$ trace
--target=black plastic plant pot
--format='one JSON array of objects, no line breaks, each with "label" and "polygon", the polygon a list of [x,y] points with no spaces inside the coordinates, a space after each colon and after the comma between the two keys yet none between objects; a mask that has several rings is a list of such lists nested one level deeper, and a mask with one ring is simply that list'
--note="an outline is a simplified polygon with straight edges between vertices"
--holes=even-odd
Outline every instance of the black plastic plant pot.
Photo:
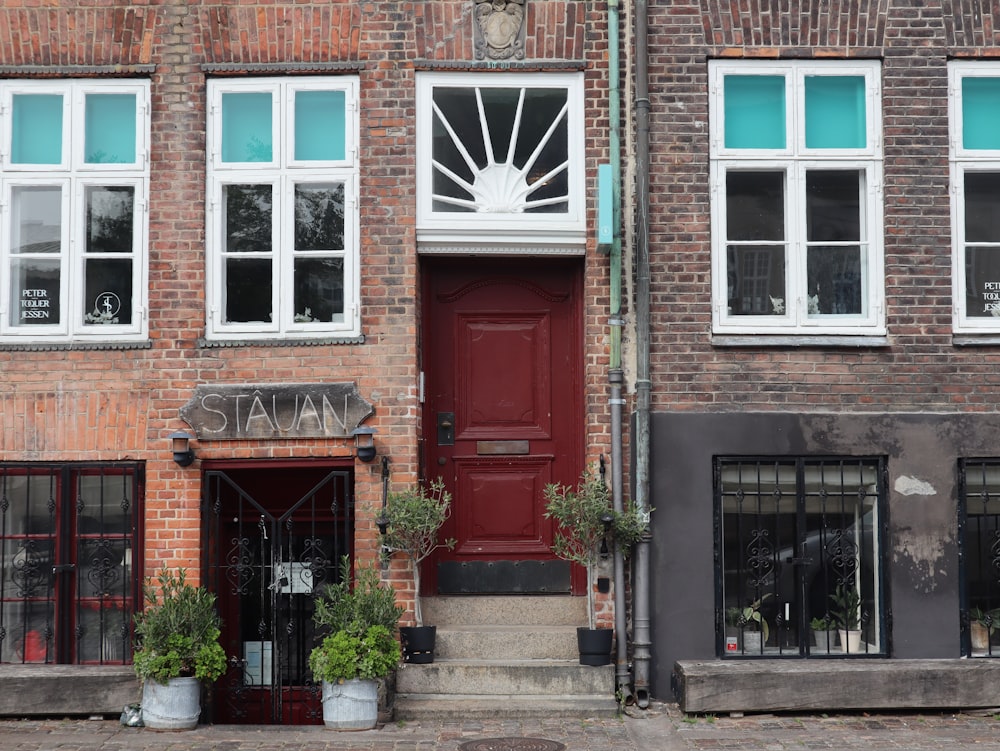
[{"label": "black plastic plant pot", "polygon": [[580,664],[591,666],[601,666],[611,664],[611,654],[613,638],[613,629],[605,628],[594,629],[579,627],[577,631],[577,638],[580,657]]},{"label": "black plastic plant pot", "polygon": [[400,636],[404,662],[414,664],[428,664],[433,662],[436,636],[436,626],[422,626],[420,627],[400,627]]}]

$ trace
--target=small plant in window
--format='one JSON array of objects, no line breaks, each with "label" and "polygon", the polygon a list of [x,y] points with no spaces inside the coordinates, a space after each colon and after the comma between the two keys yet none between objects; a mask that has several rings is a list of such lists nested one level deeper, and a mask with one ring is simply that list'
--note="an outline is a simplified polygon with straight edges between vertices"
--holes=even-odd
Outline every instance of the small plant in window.
[{"label": "small plant in window", "polygon": [[95,312],[85,314],[84,319],[87,324],[118,324],[119,320],[116,315],[106,312],[95,311]]},{"label": "small plant in window", "polygon": [[860,629],[860,614],[861,600],[856,588],[852,585],[847,586],[837,585],[835,592],[829,596],[834,606],[831,612],[838,628],[848,631],[854,631]]},{"label": "small plant in window", "polygon": [[769,637],[769,625],[760,610],[760,608],[764,601],[770,597],[771,593],[766,593],[761,597],[754,601],[740,610],[739,624],[749,631],[761,631],[763,642],[766,643]]},{"label": "small plant in window", "polygon": [[304,313],[296,313],[294,316],[294,321],[298,323],[306,323],[319,322],[319,319],[312,316],[312,311],[310,307],[306,307]]}]

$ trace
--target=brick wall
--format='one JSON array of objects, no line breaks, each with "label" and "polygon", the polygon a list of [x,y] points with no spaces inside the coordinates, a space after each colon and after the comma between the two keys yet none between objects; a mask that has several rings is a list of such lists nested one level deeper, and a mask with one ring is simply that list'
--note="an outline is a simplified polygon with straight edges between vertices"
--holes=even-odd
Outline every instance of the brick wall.
[{"label": "brick wall", "polygon": [[[195,578],[200,564],[198,464],[184,470],[171,462],[166,435],[185,426],[177,415],[196,385],[257,382],[357,381],[359,392],[374,405],[379,451],[391,454],[394,485],[411,483],[418,469],[418,262],[415,245],[414,80],[421,61],[447,61],[460,69],[473,62],[471,3],[458,0],[427,2],[94,2],[6,1],[0,9],[0,76],[93,75],[90,66],[118,66],[123,75],[135,75],[133,66],[152,65],[149,347],[132,349],[0,348],[0,461],[128,459],[146,461],[146,573],[163,566],[188,566]],[[363,344],[202,347],[198,342],[205,332],[205,174],[206,63],[219,75],[237,75],[246,68],[261,75],[281,75],[265,65],[292,64],[297,71],[310,72],[309,63],[344,63],[345,72],[361,77],[360,129]],[[526,60],[549,62],[584,61],[587,65],[588,113],[606,112],[605,51],[607,35],[602,2],[551,0],[529,3]],[[591,246],[587,259],[587,425],[591,458],[609,453],[604,369],[606,365],[607,261]],[[198,459],[352,457],[352,441],[198,442]],[[382,496],[378,465],[356,464],[357,554],[370,561],[376,554],[375,516]],[[588,171],[606,154],[605,118],[595,113],[588,122]],[[389,573],[407,593],[406,569],[396,560]]]},{"label": "brick wall", "polygon": [[[653,404],[655,410],[940,410],[995,411],[1000,353],[994,345],[957,347],[952,341],[952,268],[949,196],[947,60],[997,56],[998,8],[962,2],[913,3],[884,0],[822,3],[679,1],[650,2],[651,169],[652,355]],[[707,59],[718,58],[881,59],[884,150],[885,270],[888,340],[883,347],[802,346],[733,348],[713,345],[711,333],[711,278],[709,221]]]}]

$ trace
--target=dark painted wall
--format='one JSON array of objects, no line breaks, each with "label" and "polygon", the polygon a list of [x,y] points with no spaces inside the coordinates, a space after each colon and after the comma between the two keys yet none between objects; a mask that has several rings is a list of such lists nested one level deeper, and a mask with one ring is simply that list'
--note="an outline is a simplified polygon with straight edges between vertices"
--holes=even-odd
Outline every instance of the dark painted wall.
[{"label": "dark painted wall", "polygon": [[658,698],[671,699],[671,673],[676,660],[717,658],[714,625],[713,506],[712,457],[724,455],[782,456],[885,456],[888,464],[888,538],[886,542],[887,605],[893,617],[889,640],[890,656],[900,658],[956,658],[960,656],[959,573],[957,537],[958,459],[1000,456],[1000,415],[905,414],[661,413],[653,414],[651,428],[651,491],[653,543],[651,552],[652,694]]}]

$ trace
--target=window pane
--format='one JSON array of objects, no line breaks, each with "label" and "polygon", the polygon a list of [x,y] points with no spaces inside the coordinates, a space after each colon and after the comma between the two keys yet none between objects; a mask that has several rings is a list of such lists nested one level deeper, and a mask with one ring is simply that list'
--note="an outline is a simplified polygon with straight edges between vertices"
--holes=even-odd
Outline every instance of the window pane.
[{"label": "window pane", "polygon": [[297,251],[344,250],[344,188],[342,183],[329,184],[300,184],[295,186],[295,247]]},{"label": "window pane", "polygon": [[439,87],[434,90],[434,102],[438,109],[434,116],[432,155],[435,165],[433,180],[433,211],[511,213],[564,213],[568,210],[569,176],[567,93],[565,89],[485,89]]},{"label": "window pane", "polygon": [[28,254],[49,253],[56,254],[61,251],[62,229],[62,189],[58,186],[46,186],[30,187],[23,186],[12,189],[12,201],[13,219],[11,245],[11,254]]},{"label": "window pane", "polygon": [[1000,130],[997,126],[1000,121],[1000,77],[967,77],[962,79],[962,146],[967,149],[1000,149]]},{"label": "window pane", "polygon": [[222,162],[272,162],[272,97],[270,93],[223,93],[222,98]]},{"label": "window pane", "polygon": [[59,297],[60,283],[60,263],[58,259],[32,261],[21,259],[14,259],[12,264],[10,320],[14,326],[31,325],[51,325],[60,323]]},{"label": "window pane", "polygon": [[865,148],[867,144],[865,81],[864,76],[806,76],[805,81],[806,148]]},{"label": "window pane", "polygon": [[[1000,538],[1000,470],[994,460],[984,462],[974,461],[964,462],[962,468],[965,491],[961,500],[964,513],[961,560],[964,584],[963,601],[969,615],[971,655],[1000,657],[1000,559],[996,543]],[[976,620],[984,624],[988,628],[976,629]]]},{"label": "window pane", "polygon": [[967,242],[1000,242],[1000,173],[976,172],[966,172],[964,177],[965,221],[965,238]]},{"label": "window pane", "polygon": [[131,253],[133,249],[134,188],[127,186],[88,186],[85,191],[86,211],[86,253]]},{"label": "window pane", "polygon": [[784,172],[745,172],[729,171],[726,177],[727,239],[731,241],[765,240],[780,241],[784,239]]},{"label": "window pane", "polygon": [[136,162],[136,98],[134,94],[87,94],[85,108],[85,162],[90,163],[109,163],[130,164]]},{"label": "window pane", "polygon": [[132,291],[133,265],[131,259],[86,259],[85,264],[85,294],[82,313],[85,324],[90,325],[115,324],[130,324],[132,320]]},{"label": "window pane", "polygon": [[225,308],[225,321],[229,323],[248,322],[272,322],[272,265],[270,259],[228,257],[224,266],[226,303]]},{"label": "window pane", "polygon": [[0,662],[17,664],[24,663],[50,663],[55,661],[55,645],[48,635],[52,633],[54,605],[53,601],[43,601],[35,602],[24,599],[0,603],[0,623],[7,635],[0,643]]},{"label": "window pane", "polygon": [[808,316],[821,315],[859,315],[864,313],[862,297],[863,264],[861,247],[856,246],[810,246],[808,250],[807,266],[808,284],[807,310]]},{"label": "window pane", "polygon": [[809,170],[806,175],[807,240],[811,242],[821,241],[828,242],[857,241],[861,239],[861,174],[858,170],[844,171],[831,171]]},{"label": "window pane", "polygon": [[[52,325],[60,322],[59,298],[60,294],[62,192],[60,187],[47,186],[31,187],[19,186],[12,189],[11,272],[11,301],[10,320],[13,325]],[[18,257],[32,255],[34,259]]]},{"label": "window pane", "polygon": [[966,315],[973,317],[1000,317],[1000,247],[979,247],[967,245],[965,249],[965,301]]},{"label": "window pane", "polygon": [[247,252],[270,252],[272,248],[272,185],[228,185],[223,188],[223,195],[225,206],[225,233],[226,241],[225,250],[230,253]]},{"label": "window pane", "polygon": [[37,95],[27,94],[16,94],[12,97],[13,103],[11,162],[17,164],[58,164],[62,162],[62,136],[63,96],[56,94]]},{"label": "window pane", "polygon": [[346,93],[342,91],[296,91],[295,96],[295,159],[300,161],[315,160],[345,160],[346,126],[346,117],[345,113]]},{"label": "window pane", "polygon": [[[726,653],[778,657],[784,656],[882,653],[882,572],[878,531],[879,508],[877,463],[865,460],[789,461],[762,460],[722,460],[719,476],[723,597]],[[844,607],[844,594],[856,594],[856,605]],[[848,639],[847,630],[861,631],[860,635]],[[794,566],[786,565],[793,557],[800,562]]]},{"label": "window pane", "polygon": [[786,148],[786,119],[785,76],[753,75],[726,75],[724,81],[724,143],[726,148],[781,149]]},{"label": "window pane", "polygon": [[727,255],[728,315],[784,315],[786,311],[784,246],[773,247],[747,246],[729,246]]},{"label": "window pane", "polygon": [[344,262],[342,258],[308,258],[296,258],[294,280],[295,309],[295,322],[344,322]]}]

